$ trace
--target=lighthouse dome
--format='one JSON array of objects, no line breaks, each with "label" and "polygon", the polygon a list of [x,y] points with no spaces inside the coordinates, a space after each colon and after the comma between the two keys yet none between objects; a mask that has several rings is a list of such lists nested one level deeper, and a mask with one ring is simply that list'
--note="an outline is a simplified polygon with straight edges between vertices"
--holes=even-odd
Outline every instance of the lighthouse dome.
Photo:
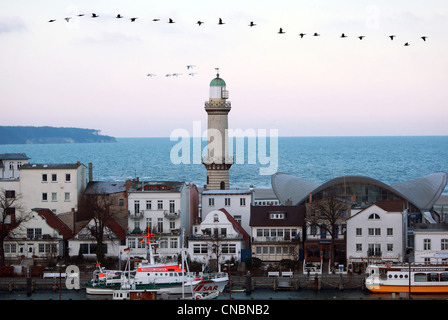
[{"label": "lighthouse dome", "polygon": [[210,86],[214,86],[225,87],[226,85],[225,81],[221,78],[220,79],[219,74],[217,74],[216,78],[215,78],[210,82]]}]

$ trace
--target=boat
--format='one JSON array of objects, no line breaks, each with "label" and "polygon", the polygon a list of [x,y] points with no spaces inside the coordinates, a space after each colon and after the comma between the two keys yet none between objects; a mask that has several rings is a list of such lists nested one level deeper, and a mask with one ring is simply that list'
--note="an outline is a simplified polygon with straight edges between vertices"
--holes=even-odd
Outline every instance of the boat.
[{"label": "boat", "polygon": [[379,264],[375,265],[369,265],[366,270],[367,274],[365,281],[365,285],[368,290],[373,293],[420,293],[424,294],[443,293],[448,293],[448,265],[404,265]]},{"label": "boat", "polygon": [[[126,272],[113,270],[105,271],[97,264],[98,268],[94,273],[92,278],[86,285],[86,294],[113,295],[115,290],[121,290],[123,286],[129,286],[136,290],[155,290],[158,294],[181,295],[192,295],[196,294],[207,295],[212,292],[222,292],[227,284],[229,279],[227,273],[202,273],[197,275],[189,272],[181,265],[174,262],[170,263],[155,262],[155,258],[152,248],[153,243],[149,240],[150,236],[148,233],[148,260],[136,261],[137,265],[135,270],[131,271],[127,268],[130,264],[130,256],[128,260]],[[184,257],[184,249],[182,249],[182,257]],[[183,263],[186,259],[182,258]]]}]

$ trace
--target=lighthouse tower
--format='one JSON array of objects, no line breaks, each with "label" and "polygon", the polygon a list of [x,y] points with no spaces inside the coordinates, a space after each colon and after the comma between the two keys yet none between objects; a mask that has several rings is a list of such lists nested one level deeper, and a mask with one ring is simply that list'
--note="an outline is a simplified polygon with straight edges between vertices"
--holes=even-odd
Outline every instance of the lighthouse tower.
[{"label": "lighthouse tower", "polygon": [[214,190],[222,189],[229,189],[229,170],[233,162],[233,158],[228,156],[228,137],[227,133],[228,125],[228,114],[231,108],[231,104],[228,100],[228,93],[225,81],[217,73],[216,77],[210,83],[210,90],[209,99],[205,104],[205,110],[208,115],[207,142],[207,156],[203,157],[202,161],[207,170],[207,179],[206,188]]}]

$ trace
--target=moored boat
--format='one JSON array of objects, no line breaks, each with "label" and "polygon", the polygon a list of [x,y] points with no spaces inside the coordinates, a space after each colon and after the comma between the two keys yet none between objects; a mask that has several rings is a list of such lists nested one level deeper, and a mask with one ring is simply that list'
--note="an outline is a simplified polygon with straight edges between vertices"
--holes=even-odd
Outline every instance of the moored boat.
[{"label": "moored boat", "polygon": [[365,283],[366,288],[371,292],[376,293],[397,293],[404,292],[428,294],[429,293],[448,293],[448,265],[395,265],[385,264],[383,265],[369,265],[366,270],[367,276]]},{"label": "moored boat", "polygon": [[[196,275],[189,272],[183,266],[176,263],[167,263],[155,262],[155,258],[152,250],[152,244],[149,240],[150,236],[148,233],[148,260],[138,261],[135,270],[129,271],[130,262],[128,258],[127,271],[108,271],[107,273],[98,266],[98,270],[95,271],[93,277],[86,285],[86,294],[112,295],[114,291],[123,289],[123,286],[129,286],[136,290],[147,290],[156,291],[160,294],[166,293],[172,295],[182,294],[191,295],[198,294],[207,295],[213,292],[222,292],[227,284],[229,276],[225,273],[203,273]],[[185,261],[183,251],[182,253],[182,261]]]}]

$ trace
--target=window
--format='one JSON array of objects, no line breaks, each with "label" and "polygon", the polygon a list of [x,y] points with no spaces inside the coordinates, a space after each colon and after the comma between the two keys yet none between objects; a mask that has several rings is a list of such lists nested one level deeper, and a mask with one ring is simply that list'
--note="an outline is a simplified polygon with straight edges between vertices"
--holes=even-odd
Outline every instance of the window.
[{"label": "window", "polygon": [[152,218],[146,218],[146,229],[147,231],[151,231],[152,229]]},{"label": "window", "polygon": [[43,243],[39,243],[38,249],[39,253],[56,253],[57,251],[57,245],[55,244]]},{"label": "window", "polygon": [[42,229],[40,228],[27,228],[27,239],[32,239],[36,238],[40,239],[42,236]]},{"label": "window", "polygon": [[368,219],[371,220],[379,220],[380,218],[378,214],[374,213],[370,215],[369,215]]},{"label": "window", "polygon": [[52,174],[52,182],[57,182],[57,174]]},{"label": "window", "polygon": [[42,193],[42,201],[48,201],[48,194],[46,193]]},{"label": "window", "polygon": [[387,250],[388,252],[392,252],[393,250],[393,244],[387,244]]},{"label": "window", "polygon": [[134,213],[136,214],[140,212],[140,205],[139,200],[134,200]]},{"label": "window", "polygon": [[42,182],[47,182],[48,181],[47,174],[42,174]]},{"label": "window", "polygon": [[236,253],[236,245],[234,244],[223,244],[221,245],[222,249],[222,253],[227,254],[232,254]]},{"label": "window", "polygon": [[356,228],[356,236],[362,236],[362,228]]},{"label": "window", "polygon": [[163,210],[163,200],[158,200],[158,210]]},{"label": "window", "polygon": [[157,223],[157,229],[158,227],[157,231],[160,233],[164,232],[163,231],[163,218],[158,218]]},{"label": "window", "polygon": [[234,218],[237,223],[241,225],[242,220],[242,216],[240,215],[235,215]]},{"label": "window", "polygon": [[152,201],[150,200],[146,200],[146,210],[151,210],[152,208]]},{"label": "window", "polygon": [[441,250],[448,250],[448,239],[441,239]]},{"label": "window", "polygon": [[5,193],[6,198],[13,198],[11,199],[15,198],[15,190],[6,190]]},{"label": "window", "polygon": [[219,222],[219,218],[218,214],[214,214],[213,218],[213,222]]},{"label": "window", "polygon": [[51,193],[51,197],[52,197],[51,201],[57,201],[57,193]]},{"label": "window", "polygon": [[209,199],[208,204],[210,206],[214,206],[214,198],[209,198],[208,201]]},{"label": "window", "polygon": [[196,254],[206,254],[208,252],[207,248],[207,244],[194,244],[193,247],[193,252]]},{"label": "window", "polygon": [[175,202],[174,200],[170,200],[169,203],[170,209],[170,213],[175,213]]},{"label": "window", "polygon": [[225,206],[230,206],[231,204],[231,198],[225,198]]},{"label": "window", "polygon": [[70,201],[70,193],[66,192],[65,194],[64,192],[64,200],[66,201]]},{"label": "window", "polygon": [[283,213],[270,213],[269,217],[271,218],[269,219],[283,219],[285,218],[285,214]]},{"label": "window", "polygon": [[423,242],[423,246],[424,248],[422,249],[427,250],[431,250],[431,239],[424,239]]},{"label": "window", "polygon": [[[97,246],[96,242],[95,244],[80,244],[80,250],[82,254],[95,254],[96,252]],[[102,250],[104,254],[107,254],[107,244],[103,244],[102,246]]]},{"label": "window", "polygon": [[368,228],[368,235],[371,236],[380,236],[381,234],[381,229],[379,228]]},{"label": "window", "polygon": [[170,241],[170,248],[174,249],[178,248],[178,242],[177,238],[171,238]]},{"label": "window", "polygon": [[170,219],[169,223],[170,225],[170,229],[175,229],[176,228],[175,219]]},{"label": "window", "polygon": [[123,207],[124,205],[124,199],[123,198],[119,198],[118,201],[118,206]]},{"label": "window", "polygon": [[393,236],[393,228],[387,228],[387,236]]},{"label": "window", "polygon": [[240,206],[246,206],[246,199],[244,198],[240,198]]},{"label": "window", "polygon": [[71,175],[72,174],[69,173],[65,174],[65,180],[66,182],[70,182],[71,180]]},{"label": "window", "polygon": [[362,252],[362,244],[358,244],[360,243],[356,244],[356,252]]}]

